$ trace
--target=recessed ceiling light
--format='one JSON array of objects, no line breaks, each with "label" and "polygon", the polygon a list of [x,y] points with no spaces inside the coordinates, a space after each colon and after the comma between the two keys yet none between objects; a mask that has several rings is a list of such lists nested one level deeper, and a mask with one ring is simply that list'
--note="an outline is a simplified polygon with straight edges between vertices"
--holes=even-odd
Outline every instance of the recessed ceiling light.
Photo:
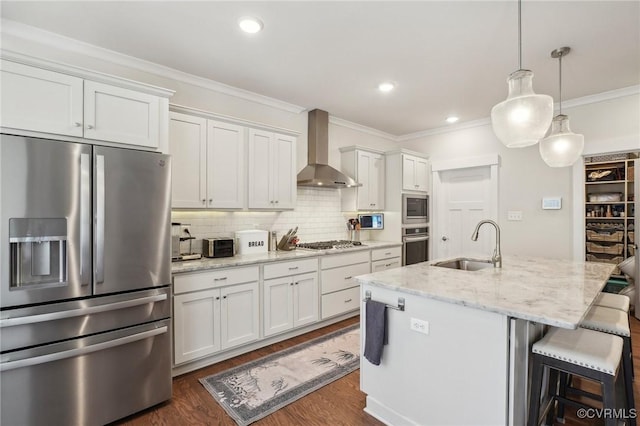
[{"label": "recessed ceiling light", "polygon": [[449,123],[454,123],[458,121],[459,119],[459,117],[455,116],[450,116],[446,118],[446,121]]},{"label": "recessed ceiling light", "polygon": [[238,22],[239,27],[245,32],[253,34],[258,32],[263,29],[263,24],[261,20],[257,18],[253,17],[241,17]]},{"label": "recessed ceiling light", "polygon": [[383,92],[387,92],[391,91],[395,88],[395,84],[391,82],[384,82],[379,84],[378,89]]}]

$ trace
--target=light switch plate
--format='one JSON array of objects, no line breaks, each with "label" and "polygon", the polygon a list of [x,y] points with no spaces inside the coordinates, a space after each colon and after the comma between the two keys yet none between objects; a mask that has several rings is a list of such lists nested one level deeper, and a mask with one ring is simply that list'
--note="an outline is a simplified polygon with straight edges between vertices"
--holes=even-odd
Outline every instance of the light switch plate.
[{"label": "light switch plate", "polygon": [[546,210],[549,209],[555,210],[563,208],[562,207],[562,198],[560,197],[544,197],[542,200],[542,209]]},{"label": "light switch plate", "polygon": [[508,211],[507,214],[507,220],[510,221],[522,221],[522,211]]}]

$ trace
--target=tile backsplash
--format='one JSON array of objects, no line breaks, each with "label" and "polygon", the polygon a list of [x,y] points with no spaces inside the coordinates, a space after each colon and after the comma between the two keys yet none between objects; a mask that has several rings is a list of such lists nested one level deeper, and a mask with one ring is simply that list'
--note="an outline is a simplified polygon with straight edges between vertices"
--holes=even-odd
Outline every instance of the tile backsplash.
[{"label": "tile backsplash", "polygon": [[235,231],[253,229],[257,229],[277,232],[278,239],[291,228],[298,226],[298,235],[301,241],[305,242],[348,238],[346,222],[349,217],[354,217],[354,212],[341,212],[341,204],[340,191],[335,189],[298,188],[296,208],[292,211],[272,212],[249,211],[235,212],[199,210],[172,210],[172,221],[190,225],[189,230],[196,239],[193,244],[192,252],[201,252],[200,238],[233,237]]}]

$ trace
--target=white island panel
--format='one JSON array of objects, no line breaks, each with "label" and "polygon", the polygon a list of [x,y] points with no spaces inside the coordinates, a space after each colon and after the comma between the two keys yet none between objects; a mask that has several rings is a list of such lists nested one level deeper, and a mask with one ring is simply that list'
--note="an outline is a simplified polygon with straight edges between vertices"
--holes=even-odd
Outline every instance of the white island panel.
[{"label": "white island panel", "polygon": [[[384,347],[381,363],[378,367],[361,357],[361,390],[367,394],[367,403],[365,411],[389,425],[490,425],[503,425],[508,423],[508,413],[509,373],[507,368],[509,349],[508,345],[509,321],[506,316],[417,296],[400,294],[396,291],[365,285],[362,291],[371,290],[372,299],[396,306],[398,296],[405,296],[405,311],[387,310],[389,344]],[[410,330],[411,319],[420,319],[429,323],[427,335]],[[362,319],[362,330],[366,329]]]}]

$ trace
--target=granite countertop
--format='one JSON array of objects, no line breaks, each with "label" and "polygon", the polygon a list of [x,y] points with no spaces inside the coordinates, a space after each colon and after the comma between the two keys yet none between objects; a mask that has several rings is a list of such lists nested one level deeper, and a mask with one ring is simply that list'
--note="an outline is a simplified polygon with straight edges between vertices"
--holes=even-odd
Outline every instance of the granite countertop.
[{"label": "granite countertop", "polygon": [[232,257],[222,258],[204,258],[196,260],[187,261],[173,262],[171,266],[172,274],[176,274],[221,268],[254,265],[264,263],[281,261],[294,260],[305,258],[367,250],[391,247],[398,247],[403,244],[399,242],[367,241],[362,241],[363,245],[344,249],[316,250],[304,249],[298,248],[291,251],[277,251],[246,255],[236,255]]},{"label": "granite countertop", "polygon": [[503,268],[490,268],[473,271],[456,270],[431,265],[446,258],[355,277],[359,283],[383,287],[407,293],[532,321],[558,327],[569,328],[577,328],[595,298],[605,285],[615,266],[613,264],[515,256],[503,256]]}]

